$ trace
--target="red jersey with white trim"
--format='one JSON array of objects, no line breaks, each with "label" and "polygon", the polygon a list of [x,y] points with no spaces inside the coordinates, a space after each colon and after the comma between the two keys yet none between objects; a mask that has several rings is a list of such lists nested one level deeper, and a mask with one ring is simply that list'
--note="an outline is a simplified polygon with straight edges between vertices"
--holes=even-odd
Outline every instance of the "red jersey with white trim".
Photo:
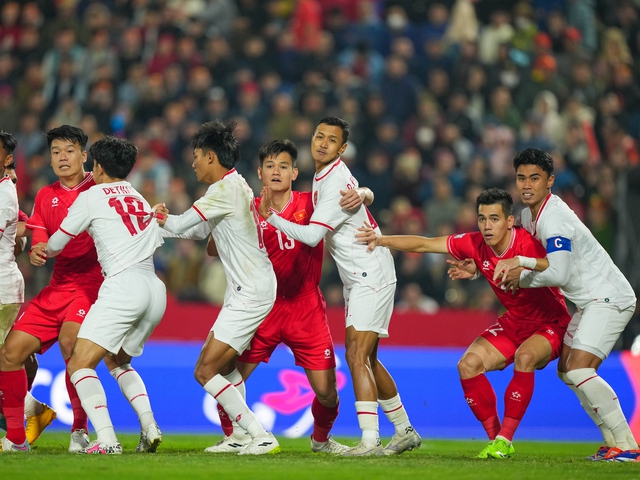
[{"label": "red jersey with white trim", "polygon": [[[261,225],[265,247],[272,263],[277,280],[277,298],[292,298],[317,289],[321,278],[323,254],[323,245],[321,241],[315,248],[289,237],[262,218]],[[301,225],[307,225],[314,210],[311,192],[304,192],[292,191],[290,200],[280,212],[270,209],[285,219]],[[258,210],[262,198],[255,198],[254,202]]]},{"label": "red jersey with white trim", "polygon": [[467,233],[449,236],[447,242],[447,247],[451,255],[458,260],[472,257],[477,267],[487,279],[502,305],[507,309],[506,316],[515,321],[530,323],[548,324],[556,321],[560,326],[565,327],[569,324],[571,318],[568,312],[563,296],[558,288],[552,287],[546,287],[533,289],[521,288],[516,291],[515,295],[498,287],[493,280],[495,266],[499,260],[511,258],[519,255],[536,258],[542,258],[547,254],[538,241],[523,228],[514,226],[511,230],[511,239],[508,247],[501,255],[497,255],[493,249],[485,242],[484,238],[480,232]]},{"label": "red jersey with white trim", "polygon": [[[84,180],[72,188],[65,187],[59,181],[44,187],[37,193],[32,214],[26,226],[33,231],[32,238],[32,246],[42,242],[47,243],[51,235],[55,233],[66,216],[69,209],[80,193],[87,190],[95,184],[92,173],[87,173]],[[69,242],[66,248],[56,257],[50,285],[58,288],[93,281],[101,283],[103,279],[94,243],[88,233],[84,232]]]}]

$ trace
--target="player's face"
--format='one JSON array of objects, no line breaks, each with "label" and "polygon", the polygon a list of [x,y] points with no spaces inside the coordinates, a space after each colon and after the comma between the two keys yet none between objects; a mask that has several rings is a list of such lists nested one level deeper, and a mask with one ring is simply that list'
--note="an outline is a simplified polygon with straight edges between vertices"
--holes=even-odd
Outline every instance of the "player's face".
[{"label": "player's face", "polygon": [[196,174],[198,181],[211,184],[212,183],[210,167],[212,163],[211,156],[214,153],[209,151],[205,152],[200,148],[196,148],[193,152],[193,161],[192,166]]},{"label": "player's face", "polygon": [[292,181],[296,179],[298,174],[298,169],[293,167],[293,162],[288,152],[281,152],[276,156],[272,156],[265,159],[262,166],[258,168],[258,177],[263,181],[263,185],[271,187],[274,192],[285,192],[291,189]]},{"label": "player's face", "polygon": [[478,208],[478,227],[484,238],[486,244],[493,248],[498,254],[502,253],[508,247],[510,240],[510,231],[513,225],[514,220],[513,216],[506,217],[500,204],[493,204],[491,205],[480,205]]},{"label": "player's face", "polygon": [[62,179],[67,179],[84,175],[84,162],[86,162],[87,154],[79,144],[63,139],[54,139],[51,144],[50,150],[51,158],[51,165],[56,175]]},{"label": "player's face", "polygon": [[547,173],[538,166],[529,164],[518,167],[516,174],[516,185],[522,202],[536,213],[543,202],[549,193],[554,181],[554,176]]},{"label": "player's face", "polygon": [[347,149],[347,144],[343,142],[341,127],[324,124],[317,125],[317,127],[312,138],[311,148],[312,152],[312,156],[317,166],[324,166],[330,163],[340,156]]}]

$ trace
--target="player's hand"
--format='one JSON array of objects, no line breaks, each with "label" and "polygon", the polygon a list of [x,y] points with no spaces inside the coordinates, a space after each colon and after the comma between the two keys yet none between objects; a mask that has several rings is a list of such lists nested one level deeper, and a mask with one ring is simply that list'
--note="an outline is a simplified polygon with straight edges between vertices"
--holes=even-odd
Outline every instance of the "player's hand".
[{"label": "player's hand", "polygon": [[157,222],[162,228],[165,224],[169,214],[169,210],[164,203],[160,203],[153,206],[152,211]]},{"label": "player's hand", "polygon": [[271,187],[265,186],[261,189],[260,197],[261,195],[261,200],[259,208],[259,213],[263,218],[267,219],[273,214],[268,210],[271,206],[272,202],[272,191]]},{"label": "player's hand", "polygon": [[519,289],[519,275],[517,278],[510,280],[503,281],[498,284],[502,290],[506,291],[510,291],[514,295],[516,294],[518,289]]},{"label": "player's hand", "polygon": [[357,189],[349,189],[346,191],[340,189],[341,198],[339,204],[342,209],[349,211],[357,211],[364,202],[365,198],[365,194]]},{"label": "player's hand", "polygon": [[447,273],[452,280],[468,279],[473,278],[477,270],[477,267],[473,259],[469,258],[462,260],[461,261],[447,259],[446,262],[453,266],[449,268]]},{"label": "player's hand", "polygon": [[365,221],[363,227],[358,228],[358,232],[356,235],[357,240],[364,243],[368,243],[368,250],[373,251],[378,243],[379,237],[369,223]]},{"label": "player's hand", "polygon": [[42,242],[41,242],[32,247],[29,253],[30,263],[35,266],[41,266],[45,265],[47,259],[46,250],[47,244]]},{"label": "player's hand", "polygon": [[495,268],[493,277],[493,281],[496,282],[500,279],[500,281],[496,286],[500,286],[507,281],[512,280],[517,276],[519,277],[520,272],[522,271],[522,267],[520,267],[520,262],[518,257],[514,258],[500,260],[498,261]]}]

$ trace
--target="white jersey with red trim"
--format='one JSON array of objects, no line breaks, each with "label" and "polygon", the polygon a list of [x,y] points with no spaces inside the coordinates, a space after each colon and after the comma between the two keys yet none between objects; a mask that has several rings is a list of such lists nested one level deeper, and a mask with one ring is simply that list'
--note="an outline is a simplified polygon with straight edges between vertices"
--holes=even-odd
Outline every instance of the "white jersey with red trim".
[{"label": "white jersey with red trim", "polygon": [[[636,297],[630,284],[608,254],[578,217],[560,197],[549,193],[539,211],[536,218],[532,219],[531,211],[527,208],[521,212],[522,225],[546,248],[547,254],[564,250],[569,251],[571,255],[569,281],[563,285],[558,285],[565,297],[581,308],[594,301],[610,303],[623,309],[635,303]],[[532,278],[529,287],[537,287],[536,279],[538,275],[542,280],[544,272],[529,273]]]},{"label": "white jersey with red trim", "polygon": [[357,229],[363,226],[366,220],[379,235],[380,229],[364,204],[354,213],[347,212],[340,207],[341,191],[358,188],[358,183],[342,160],[339,158],[315,175],[312,190],[314,210],[309,223],[323,226],[329,230],[325,237],[326,247],[336,262],[342,282],[347,287],[354,284],[364,284],[376,289],[396,282],[395,268],[392,256],[387,247],[376,247],[373,251],[369,251],[366,244],[360,242],[356,239]]},{"label": "white jersey with red trim", "polygon": [[0,304],[24,303],[24,279],[16,263],[14,253],[16,238],[16,232],[19,212],[17,192],[15,186],[8,175],[0,178]]},{"label": "white jersey with red trim", "polygon": [[159,233],[159,227],[151,211],[150,204],[126,181],[95,185],[78,195],[61,224],[59,230],[50,238],[46,251],[60,251],[68,241],[86,230],[94,240],[99,262],[105,275],[109,277],[121,272],[131,266],[139,263],[152,256],[156,249],[164,243]]},{"label": "white jersey with red trim", "polygon": [[[227,281],[226,299],[231,295],[241,299],[245,304],[263,305],[275,302],[276,277],[264,245],[258,213],[255,206],[253,193],[245,179],[233,168],[220,180],[210,186],[204,196],[193,203],[193,208],[203,221],[207,222],[216,245],[219,257],[222,263]],[[167,222],[168,226],[171,231],[171,222]]]}]

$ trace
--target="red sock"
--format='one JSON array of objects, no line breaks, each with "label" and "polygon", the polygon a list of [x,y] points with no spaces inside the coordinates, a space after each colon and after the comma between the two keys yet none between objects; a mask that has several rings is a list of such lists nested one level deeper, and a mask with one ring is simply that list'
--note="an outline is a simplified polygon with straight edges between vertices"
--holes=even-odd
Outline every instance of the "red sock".
[{"label": "red sock", "polygon": [[534,385],[534,372],[526,372],[514,371],[514,375],[505,392],[505,414],[503,424],[499,434],[511,441],[524,415],[533,395]]},{"label": "red sock", "polygon": [[[72,408],[73,418],[72,432],[79,429],[85,429],[88,433],[88,421],[86,413],[83,408],[75,387],[71,381],[67,371],[65,374],[65,381]],[[68,363],[68,358],[64,363]]]},{"label": "red sock", "polygon": [[221,404],[217,403],[217,407],[222,429],[225,436],[229,436],[233,434],[233,427],[232,422],[227,413],[224,409]]},{"label": "red sock", "polygon": [[3,399],[3,409],[7,424],[7,438],[15,444],[21,444],[25,442],[26,438],[24,423],[24,399],[27,393],[27,379],[25,369],[14,371],[0,371],[0,393]]},{"label": "red sock", "polygon": [[312,414],[314,418],[314,429],[312,435],[313,439],[318,442],[326,442],[328,439],[329,433],[339,413],[339,403],[334,407],[327,407],[321,404],[315,396],[311,408]]},{"label": "red sock", "polygon": [[500,430],[501,426],[497,411],[497,401],[495,393],[490,383],[484,374],[480,374],[475,377],[467,379],[460,379],[465,398],[474,415],[482,424],[489,438],[493,440]]}]

